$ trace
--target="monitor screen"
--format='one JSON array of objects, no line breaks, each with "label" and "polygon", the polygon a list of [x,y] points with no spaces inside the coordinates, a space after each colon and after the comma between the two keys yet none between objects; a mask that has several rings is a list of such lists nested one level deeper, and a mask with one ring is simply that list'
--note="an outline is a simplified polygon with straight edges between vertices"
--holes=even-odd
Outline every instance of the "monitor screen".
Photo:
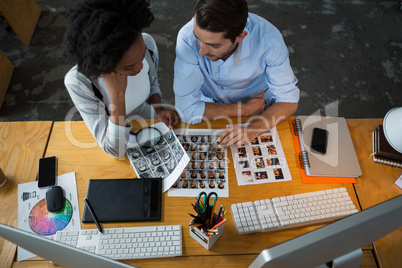
[{"label": "monitor screen", "polygon": [[50,239],[2,224],[0,224],[0,236],[22,247],[27,250],[40,256],[56,264],[61,265],[64,267],[80,267],[113,268],[134,267],[124,263],[91,253],[91,252],[79,249],[54,241]]},{"label": "monitor screen", "polygon": [[[251,264],[250,267],[317,267],[343,257],[348,254],[349,257],[353,255],[351,253],[377,240],[402,226],[402,195],[399,196],[362,211],[303,235],[268,249],[263,250]],[[352,257],[351,263],[354,261]],[[360,267],[359,263],[356,267]]]}]

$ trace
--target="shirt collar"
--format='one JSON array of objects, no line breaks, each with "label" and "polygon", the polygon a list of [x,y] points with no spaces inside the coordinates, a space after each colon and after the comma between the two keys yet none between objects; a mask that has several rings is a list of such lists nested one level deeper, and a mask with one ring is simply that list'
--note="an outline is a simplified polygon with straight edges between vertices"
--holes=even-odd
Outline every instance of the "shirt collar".
[{"label": "shirt collar", "polygon": [[233,54],[233,64],[236,65],[241,60],[249,56],[250,54],[250,41],[249,20],[247,20],[247,22],[246,26],[244,30],[245,31],[248,33],[244,39],[239,44],[236,50]]}]

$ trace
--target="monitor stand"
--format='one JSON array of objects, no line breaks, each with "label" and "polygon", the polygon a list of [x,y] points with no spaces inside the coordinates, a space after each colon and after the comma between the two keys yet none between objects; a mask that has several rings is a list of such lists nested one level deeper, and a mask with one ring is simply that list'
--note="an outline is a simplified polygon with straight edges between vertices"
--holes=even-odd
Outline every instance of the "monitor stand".
[{"label": "monitor stand", "polygon": [[360,267],[362,259],[362,251],[360,248],[356,250],[348,253],[333,260],[334,261],[329,262],[325,265],[318,266],[317,268],[345,268],[356,267]]}]

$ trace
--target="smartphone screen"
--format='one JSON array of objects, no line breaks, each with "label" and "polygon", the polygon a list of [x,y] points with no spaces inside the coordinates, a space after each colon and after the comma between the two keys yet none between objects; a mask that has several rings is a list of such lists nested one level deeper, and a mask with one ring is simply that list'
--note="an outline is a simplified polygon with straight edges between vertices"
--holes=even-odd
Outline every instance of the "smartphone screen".
[{"label": "smartphone screen", "polygon": [[39,163],[38,182],[38,187],[41,188],[45,187],[54,186],[56,181],[57,169],[56,156],[51,156],[53,157],[48,157],[39,159]]},{"label": "smartphone screen", "polygon": [[314,128],[312,134],[311,147],[310,145],[311,151],[322,154],[326,154],[327,149],[328,135],[328,131],[320,128]]}]

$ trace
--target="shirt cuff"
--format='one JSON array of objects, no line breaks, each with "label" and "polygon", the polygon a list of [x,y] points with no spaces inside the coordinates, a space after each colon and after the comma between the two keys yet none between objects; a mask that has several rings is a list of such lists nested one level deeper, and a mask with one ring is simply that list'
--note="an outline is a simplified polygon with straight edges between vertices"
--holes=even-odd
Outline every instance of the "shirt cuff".
[{"label": "shirt cuff", "polygon": [[129,135],[129,133],[132,127],[132,125],[130,121],[126,120],[126,124],[127,125],[123,126],[116,124],[109,119],[109,124],[108,129],[109,127],[108,136],[108,140],[111,141],[111,142],[120,140],[121,138],[125,138],[127,139]]}]

